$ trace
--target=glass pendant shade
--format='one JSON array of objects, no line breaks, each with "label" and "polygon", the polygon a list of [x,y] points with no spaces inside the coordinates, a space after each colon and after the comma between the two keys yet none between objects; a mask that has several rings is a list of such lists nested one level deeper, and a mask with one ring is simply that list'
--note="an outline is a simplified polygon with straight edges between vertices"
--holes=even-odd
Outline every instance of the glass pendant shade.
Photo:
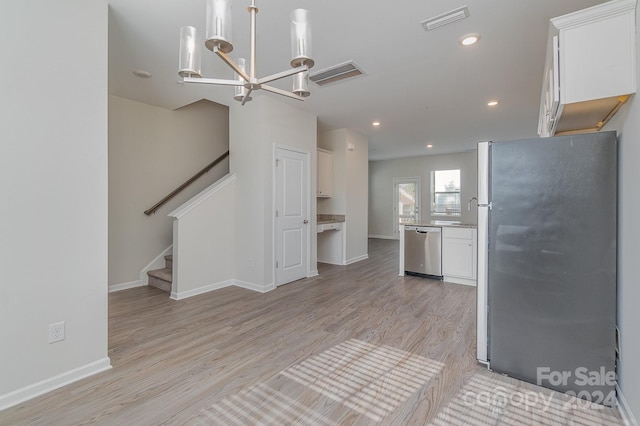
[{"label": "glass pendant shade", "polygon": [[312,53],[310,11],[303,9],[296,9],[290,13],[291,23],[291,48],[292,54],[291,67],[297,67],[306,65],[310,68],[314,66],[314,61],[312,58]]},{"label": "glass pendant shade", "polygon": [[[235,86],[235,92],[234,99],[238,101],[242,101],[246,94],[248,89],[243,86]],[[241,70],[246,72],[246,62],[244,58],[237,58],[235,62]],[[234,72],[235,79],[244,83],[244,79],[238,74]],[[249,96],[246,100],[247,102],[253,99]]]},{"label": "glass pendant shade", "polygon": [[201,51],[197,39],[196,27],[191,26],[183,26],[180,30],[179,73],[180,77],[201,77]]},{"label": "glass pendant shade", "polygon": [[206,6],[206,38],[205,45],[208,49],[213,51],[214,47],[218,47],[221,52],[228,53],[233,50],[232,39],[232,17],[231,0],[207,0]]},{"label": "glass pendant shade", "polygon": [[309,84],[309,75],[308,71],[304,71],[306,72],[301,72],[293,76],[293,88],[292,92],[298,96],[307,97],[310,95]]},{"label": "glass pendant shade", "polygon": [[[198,33],[195,27],[185,26],[180,28],[179,74],[183,79],[183,83],[230,86],[234,88],[234,99],[244,104],[252,100],[251,93],[263,89],[274,94],[301,101],[310,95],[309,84],[309,71],[316,63],[312,57],[312,38],[310,12],[304,9],[297,9],[290,12],[291,48],[291,68],[262,78],[256,77],[257,47],[256,21],[258,9],[255,4],[257,0],[251,0],[247,11],[250,15],[250,48],[248,60],[242,58],[232,59],[229,53],[233,51],[232,36],[232,0],[198,0],[206,3],[206,14],[205,18],[206,28],[205,34]],[[200,44],[203,38],[205,47],[211,51],[234,71],[234,79],[194,78],[202,77],[201,60],[202,49]],[[293,77],[293,91],[289,91],[265,84],[270,82]],[[148,77],[149,74],[139,70],[134,72],[137,76]]]}]

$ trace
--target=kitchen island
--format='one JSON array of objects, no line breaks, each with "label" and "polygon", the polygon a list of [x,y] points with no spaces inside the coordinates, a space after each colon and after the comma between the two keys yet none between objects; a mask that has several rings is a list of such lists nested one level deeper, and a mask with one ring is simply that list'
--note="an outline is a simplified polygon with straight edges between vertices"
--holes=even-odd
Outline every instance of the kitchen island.
[{"label": "kitchen island", "polygon": [[441,228],[442,248],[441,257],[443,281],[465,285],[476,286],[477,274],[477,225],[440,221],[433,221],[428,223],[414,223],[401,225],[400,240],[399,275],[404,277],[405,273],[405,267],[404,263],[405,255],[405,226],[421,226]]}]

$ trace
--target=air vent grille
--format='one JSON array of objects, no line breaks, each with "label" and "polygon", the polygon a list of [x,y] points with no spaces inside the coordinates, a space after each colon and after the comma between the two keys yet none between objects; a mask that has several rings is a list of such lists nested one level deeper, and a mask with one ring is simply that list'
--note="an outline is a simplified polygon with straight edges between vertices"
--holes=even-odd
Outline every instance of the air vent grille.
[{"label": "air vent grille", "polygon": [[310,80],[319,85],[322,86],[347,79],[363,75],[365,73],[352,61],[350,61],[318,72],[310,76]]},{"label": "air vent grille", "polygon": [[470,16],[469,11],[466,5],[450,11],[428,19],[421,22],[421,24],[426,32],[443,26],[465,18]]}]

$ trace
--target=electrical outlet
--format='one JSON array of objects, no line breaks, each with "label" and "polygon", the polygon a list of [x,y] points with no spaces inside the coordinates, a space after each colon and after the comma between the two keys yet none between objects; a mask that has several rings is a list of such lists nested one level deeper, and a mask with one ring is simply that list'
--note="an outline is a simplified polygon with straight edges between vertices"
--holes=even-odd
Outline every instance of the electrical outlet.
[{"label": "electrical outlet", "polygon": [[64,321],[56,323],[49,324],[49,343],[52,343],[64,340],[65,338],[65,322]]}]

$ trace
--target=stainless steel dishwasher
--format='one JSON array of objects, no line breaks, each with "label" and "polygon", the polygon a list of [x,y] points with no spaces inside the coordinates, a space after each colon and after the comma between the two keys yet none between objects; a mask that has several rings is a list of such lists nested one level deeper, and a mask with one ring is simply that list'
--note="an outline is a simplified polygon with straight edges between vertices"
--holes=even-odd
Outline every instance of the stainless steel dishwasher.
[{"label": "stainless steel dishwasher", "polygon": [[442,280],[442,230],[440,227],[418,226],[405,226],[404,237],[404,268],[406,273],[425,275],[437,278]]}]

